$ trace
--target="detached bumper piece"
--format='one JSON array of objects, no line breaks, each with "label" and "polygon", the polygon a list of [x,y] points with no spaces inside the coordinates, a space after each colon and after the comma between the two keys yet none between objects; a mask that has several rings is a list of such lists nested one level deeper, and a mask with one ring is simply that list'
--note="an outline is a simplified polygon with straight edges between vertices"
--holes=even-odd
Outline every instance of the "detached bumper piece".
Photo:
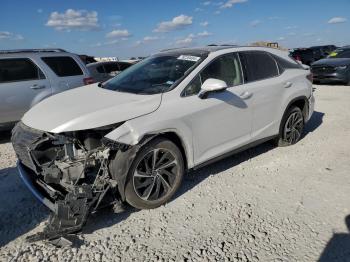
[{"label": "detached bumper piece", "polygon": [[57,209],[56,213],[51,213],[48,223],[44,231],[28,237],[27,238],[28,242],[33,242],[43,240],[47,240],[53,244],[57,246],[63,246],[72,244],[67,238],[66,239],[67,235],[75,233],[80,231],[84,225],[87,220],[89,213],[91,207],[94,201],[92,194],[91,188],[88,186],[76,187],[74,192],[67,194],[66,199],[62,201],[58,201],[56,204]]},{"label": "detached bumper piece", "polygon": [[27,237],[27,241],[32,242],[44,240],[48,241],[55,246],[60,247],[73,244],[65,237],[78,232],[81,231],[87,220],[90,213],[96,211],[105,195],[112,187],[109,185],[99,193],[94,193],[92,185],[82,185],[74,187],[73,191],[68,193],[63,200],[57,200],[55,203],[46,192],[51,189],[53,197],[55,193],[51,188],[42,188],[48,186],[42,183],[42,185],[33,180],[29,170],[19,162],[17,165],[20,177],[28,188],[36,198],[52,211],[49,218],[48,223],[42,232],[32,235]]}]

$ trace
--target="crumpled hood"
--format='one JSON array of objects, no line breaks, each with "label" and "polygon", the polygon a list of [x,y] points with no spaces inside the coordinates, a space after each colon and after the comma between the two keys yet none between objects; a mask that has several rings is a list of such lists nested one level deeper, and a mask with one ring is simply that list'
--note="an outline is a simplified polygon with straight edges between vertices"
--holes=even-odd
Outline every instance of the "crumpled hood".
[{"label": "crumpled hood", "polygon": [[331,58],[327,59],[322,59],[313,63],[312,66],[334,66],[332,67],[341,66],[346,66],[350,65],[350,58]]},{"label": "crumpled hood", "polygon": [[68,91],[49,97],[33,107],[22,117],[22,122],[26,125],[32,128],[48,132],[56,133],[90,129],[114,124],[147,114],[151,113],[157,109],[161,102],[161,94],[151,95],[142,95],[112,91],[100,88],[95,84],[91,85],[85,86]]}]

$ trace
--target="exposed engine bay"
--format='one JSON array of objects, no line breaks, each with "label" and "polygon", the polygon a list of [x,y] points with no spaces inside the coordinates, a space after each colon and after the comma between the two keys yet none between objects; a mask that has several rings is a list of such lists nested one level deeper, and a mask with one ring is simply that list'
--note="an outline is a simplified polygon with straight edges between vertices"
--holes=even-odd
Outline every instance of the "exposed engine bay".
[{"label": "exposed engine bay", "polygon": [[[29,237],[29,241],[46,240],[53,240],[61,238],[68,234],[80,231],[84,225],[90,213],[95,212],[98,208],[108,205],[115,205],[119,208],[124,199],[123,188],[127,174],[128,168],[137,152],[139,146],[132,147],[104,138],[106,134],[118,126],[73,132],[62,134],[53,134],[32,129],[20,122],[15,127],[12,134],[13,145],[19,159],[19,167],[20,175],[29,188],[40,201],[50,208],[52,212],[47,226],[43,232]],[[111,170],[110,163],[117,158],[124,159],[123,164],[115,170]]]}]

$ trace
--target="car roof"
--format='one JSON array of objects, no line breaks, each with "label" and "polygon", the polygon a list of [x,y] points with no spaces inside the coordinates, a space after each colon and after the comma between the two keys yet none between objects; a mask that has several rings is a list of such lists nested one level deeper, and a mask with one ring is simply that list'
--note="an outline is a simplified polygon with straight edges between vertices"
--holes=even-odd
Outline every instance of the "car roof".
[{"label": "car roof", "polygon": [[202,55],[208,55],[212,53],[223,51],[231,52],[244,51],[265,51],[273,53],[275,53],[286,52],[275,48],[268,47],[254,46],[249,46],[227,45],[210,45],[208,46],[201,47],[187,48],[179,48],[162,50],[162,51],[157,54],[163,55],[161,54],[178,55],[187,55],[185,54],[197,55],[201,56]]},{"label": "car roof", "polygon": [[119,63],[123,63],[132,65],[132,63],[131,62],[123,61],[98,61],[100,62],[95,62],[87,64],[86,66],[90,67],[95,66],[103,65],[108,64]]},{"label": "car roof", "polygon": [[18,49],[16,50],[0,50],[0,57],[11,57],[15,58],[24,56],[29,57],[58,56],[63,56],[63,55],[67,56],[76,55],[72,53],[70,53],[62,49]]}]

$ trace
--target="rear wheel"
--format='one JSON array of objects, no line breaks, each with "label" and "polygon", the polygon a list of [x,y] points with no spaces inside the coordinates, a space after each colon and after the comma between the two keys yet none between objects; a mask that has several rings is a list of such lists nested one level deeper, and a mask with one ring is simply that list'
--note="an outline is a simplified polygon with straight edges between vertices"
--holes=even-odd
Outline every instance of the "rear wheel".
[{"label": "rear wheel", "polygon": [[295,144],[300,140],[303,132],[304,126],[304,118],[301,109],[298,107],[292,106],[287,112],[284,116],[282,120],[282,124],[280,128],[280,133],[278,137],[275,142],[276,142],[278,146],[287,146]]},{"label": "rear wheel", "polygon": [[184,161],[181,152],[173,142],[164,138],[156,138],[141,148],[132,164],[128,174],[128,178],[125,190],[126,201],[135,208],[142,209],[149,209],[158,207],[170,200],[181,184],[184,172]]}]

